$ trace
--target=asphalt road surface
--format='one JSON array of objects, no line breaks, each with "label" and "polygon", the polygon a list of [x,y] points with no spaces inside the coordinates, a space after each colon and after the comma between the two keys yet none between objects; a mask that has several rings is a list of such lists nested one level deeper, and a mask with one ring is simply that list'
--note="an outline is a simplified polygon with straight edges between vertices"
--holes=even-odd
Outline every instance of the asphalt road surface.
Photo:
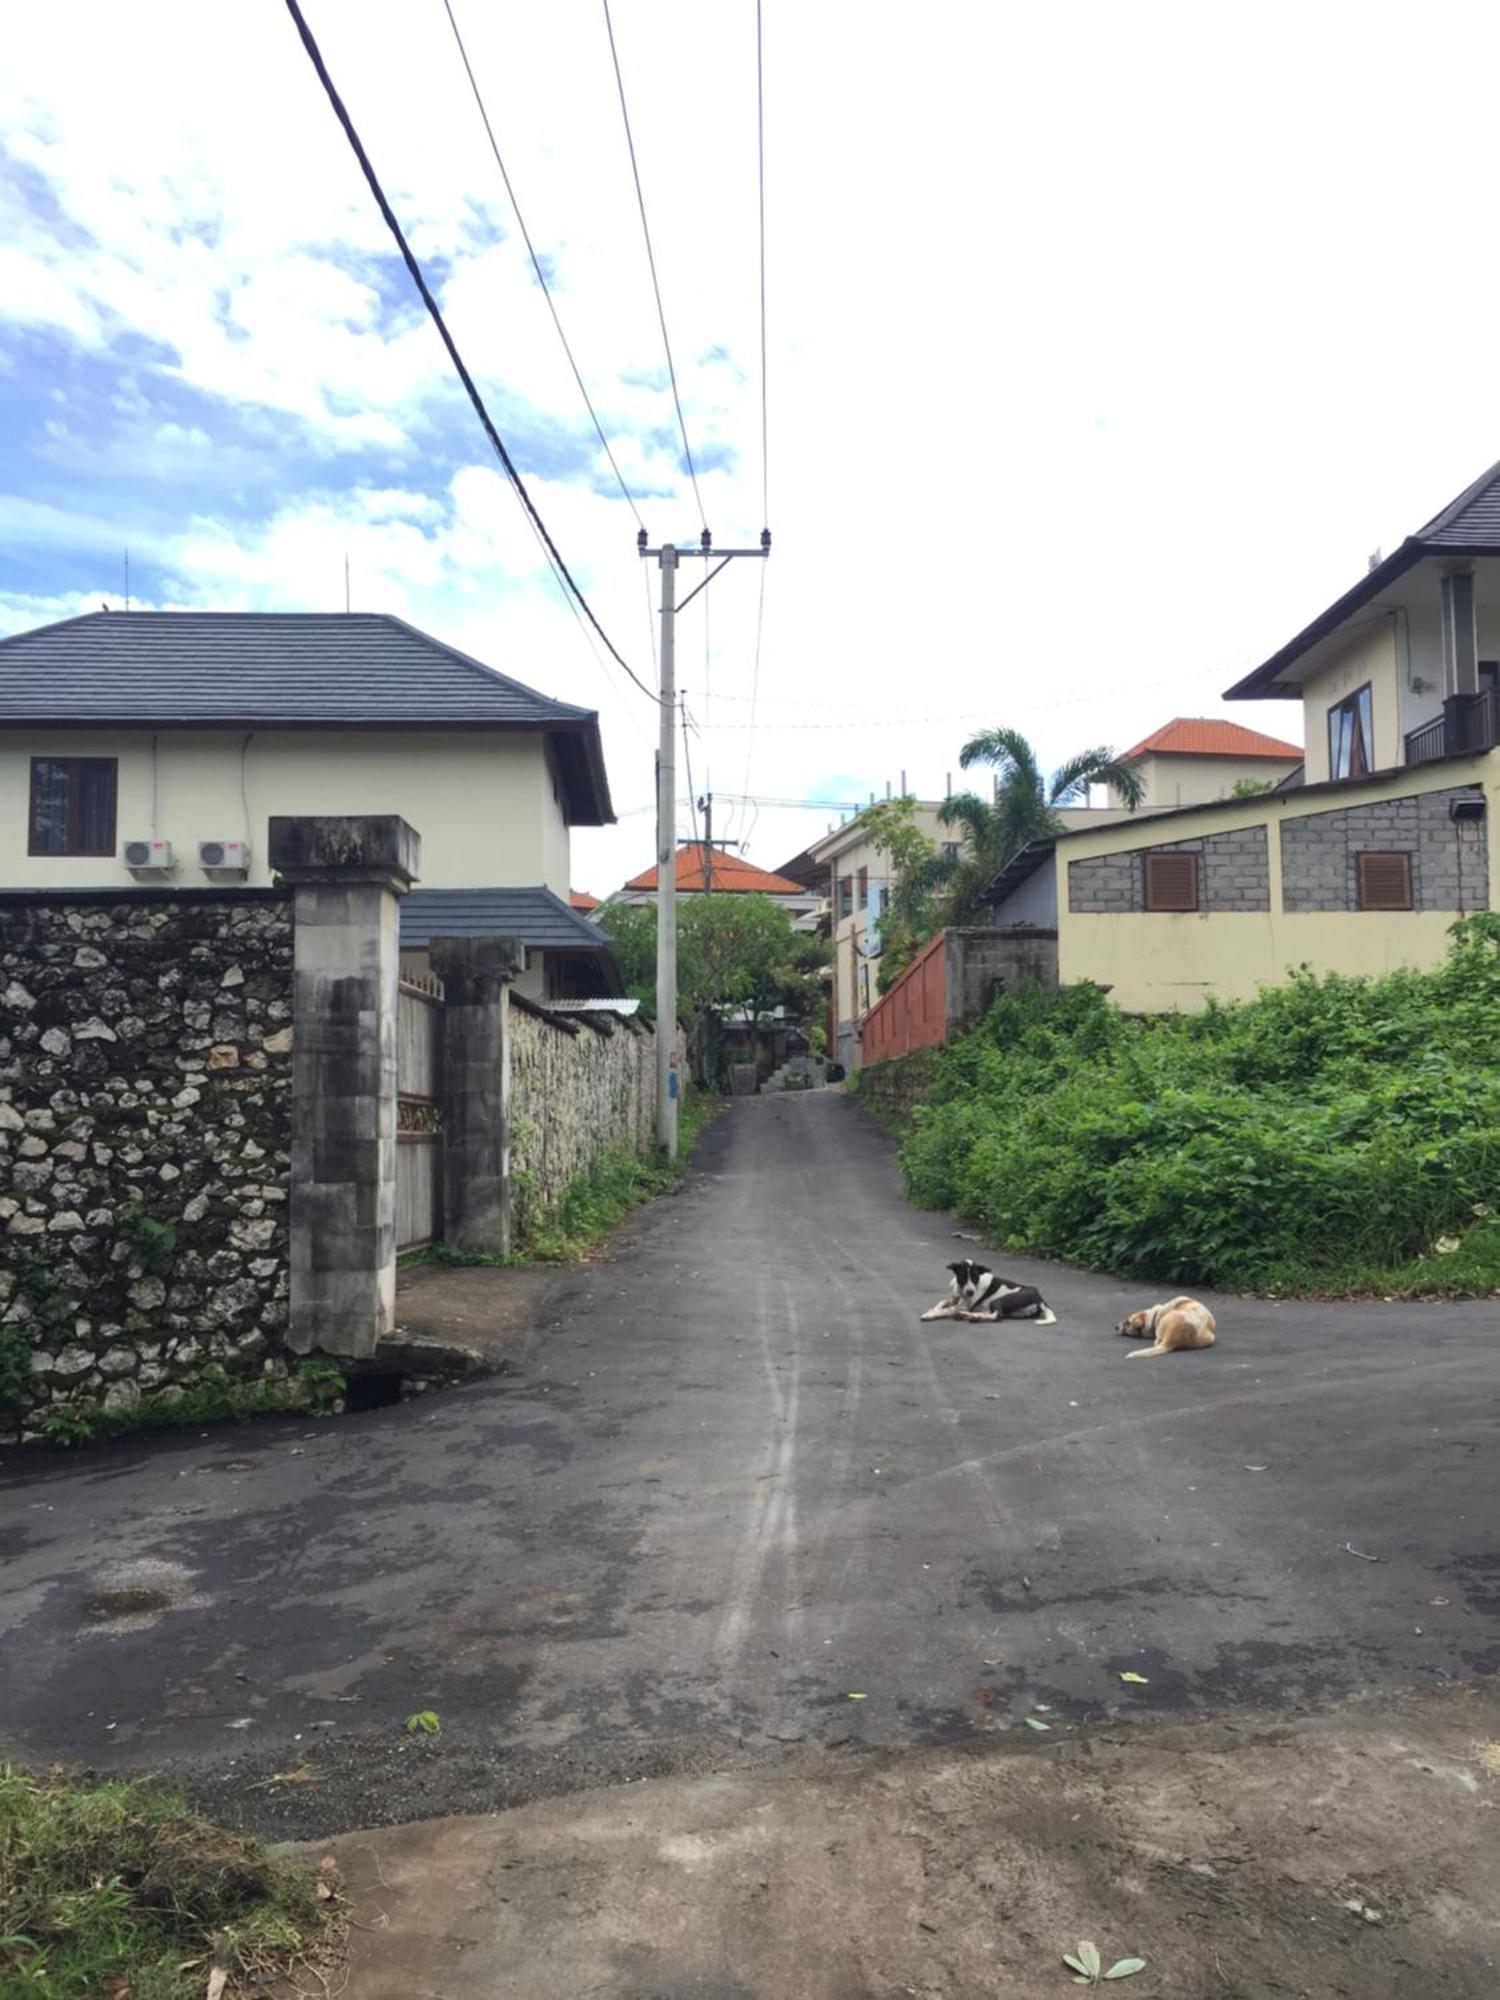
[{"label": "asphalt road surface", "polygon": [[[280,1420],[62,1454],[10,1454],[0,1484],[0,1732],[22,1759],[170,1771],[214,1808],[271,1830],[310,1832],[505,1804],[602,1782],[837,1747],[962,1741],[1112,1715],[1288,1711],[1368,1688],[1434,1688],[1500,1667],[1500,1510],[1496,1510],[1496,1306],[1214,1302],[1221,1336],[1213,1351],[1136,1363],[1112,1328],[1143,1288],[996,1256],[995,1265],[1042,1283],[1061,1320],[1055,1328],[920,1324],[957,1253],[950,1219],[905,1206],[887,1138],[850,1099],[832,1092],[737,1103],[707,1134],[687,1188],[636,1218],[607,1262],[562,1275],[504,1378],[337,1421]],[[436,1711],[440,1736],[407,1735],[405,1717]]]}]

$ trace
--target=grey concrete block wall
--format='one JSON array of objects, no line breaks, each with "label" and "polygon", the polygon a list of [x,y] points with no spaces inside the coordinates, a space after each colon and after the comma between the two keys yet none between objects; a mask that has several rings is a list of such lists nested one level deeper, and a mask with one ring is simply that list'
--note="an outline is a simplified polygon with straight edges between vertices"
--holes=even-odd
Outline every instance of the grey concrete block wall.
[{"label": "grey concrete block wall", "polygon": [[1058,988],[1058,951],[1056,931],[1029,928],[1017,930],[951,928],[944,933],[944,975],[945,1017],[949,1037],[984,1013],[997,990],[1019,991],[1032,985],[1053,993]]},{"label": "grey concrete block wall", "polygon": [[1263,912],[1270,908],[1268,833],[1261,825],[1069,863],[1069,908],[1076,913],[1142,912],[1145,908],[1144,876],[1146,855],[1186,852],[1198,855],[1200,909],[1212,913]]},{"label": "grey concrete block wall", "polygon": [[1281,832],[1283,905],[1288,912],[1344,911],[1358,909],[1358,855],[1368,851],[1409,852],[1415,910],[1450,911],[1485,909],[1489,906],[1488,851],[1485,819],[1454,822],[1449,809],[1454,799],[1482,797],[1480,788],[1466,785],[1286,819]]}]

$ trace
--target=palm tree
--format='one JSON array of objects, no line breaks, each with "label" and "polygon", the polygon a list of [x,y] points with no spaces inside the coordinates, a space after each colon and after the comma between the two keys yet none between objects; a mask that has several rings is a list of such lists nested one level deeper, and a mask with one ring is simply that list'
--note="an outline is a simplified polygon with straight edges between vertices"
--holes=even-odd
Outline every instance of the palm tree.
[{"label": "palm tree", "polygon": [[947,923],[962,924],[974,921],[995,873],[1018,851],[1032,841],[1052,838],[1065,829],[1060,808],[1085,803],[1090,785],[1110,785],[1131,812],[1142,802],[1145,787],[1136,764],[1104,746],[1075,753],[1046,779],[1028,739],[1015,730],[999,727],[979,732],[960,751],[961,768],[988,763],[997,773],[993,802],[969,791],[946,799],[938,814],[945,826],[961,829],[968,838],[957,859],[946,861]]}]

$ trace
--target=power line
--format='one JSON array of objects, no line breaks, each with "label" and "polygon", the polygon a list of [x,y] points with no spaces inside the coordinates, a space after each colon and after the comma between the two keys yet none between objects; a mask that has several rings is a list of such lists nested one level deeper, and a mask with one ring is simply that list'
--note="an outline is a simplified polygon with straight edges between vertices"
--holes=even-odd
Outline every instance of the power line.
[{"label": "power line", "polygon": [[762,12],[761,0],[756,0],[757,126],[757,167],[759,210],[759,278],[760,310],[763,527],[769,524],[768,477],[766,259],[764,136],[764,82]]},{"label": "power line", "polygon": [[[760,575],[749,721],[747,725],[731,724],[722,726],[733,728],[746,727],[749,733],[747,737],[744,783],[748,794],[756,726],[764,619],[766,576],[768,565],[763,564]],[[796,727],[803,726],[816,727],[820,725],[782,725]]]},{"label": "power line", "polygon": [[623,81],[608,0],[602,0],[638,206],[671,386],[687,468],[700,515],[700,525],[707,527],[706,516],[687,434],[654,254]]},{"label": "power line", "polygon": [[330,75],[297,0],[286,0],[287,8],[332,107],[346,135],[373,196],[476,413],[547,554],[614,660],[642,692],[655,702],[657,695],[639,678],[613,644],[569,570],[533,502],[448,329],[442,313],[385,194],[350,115]]},{"label": "power line", "polygon": [[645,525],[636,502],[623,477],[586,386],[564,329],[540,259],[533,243],[507,170],[450,0],[443,0],[450,26],[493,154],[530,259],[532,267],[581,396],[614,476],[623,496],[641,527]]},{"label": "power line", "polygon": [[689,720],[685,698],[680,703],[684,752],[693,838],[695,845],[699,840],[696,790],[693,779],[691,763]]}]

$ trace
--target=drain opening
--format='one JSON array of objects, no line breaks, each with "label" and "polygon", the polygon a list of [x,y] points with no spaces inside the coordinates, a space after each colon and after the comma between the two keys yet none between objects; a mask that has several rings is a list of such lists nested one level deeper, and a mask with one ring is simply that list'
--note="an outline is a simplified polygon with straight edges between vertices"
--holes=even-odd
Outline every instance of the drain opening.
[{"label": "drain opening", "polygon": [[346,1412],[357,1412],[390,1406],[400,1402],[404,1375],[397,1371],[371,1371],[350,1376],[346,1380],[344,1396]]}]

